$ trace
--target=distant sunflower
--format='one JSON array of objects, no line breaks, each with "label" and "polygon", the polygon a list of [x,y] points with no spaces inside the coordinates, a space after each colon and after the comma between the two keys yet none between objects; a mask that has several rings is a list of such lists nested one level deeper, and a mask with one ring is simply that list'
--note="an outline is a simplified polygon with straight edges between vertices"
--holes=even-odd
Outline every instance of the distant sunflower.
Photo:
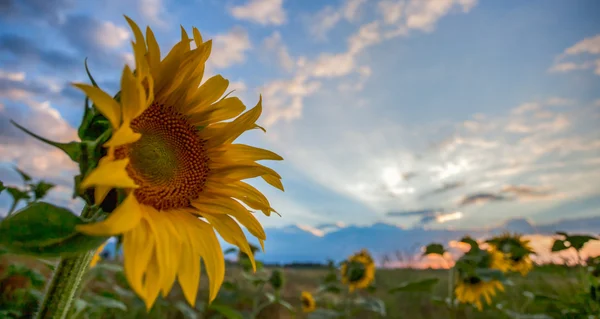
[{"label": "distant sunflower", "polygon": [[513,235],[506,233],[501,236],[499,236],[488,241],[491,247],[490,251],[492,255],[492,268],[498,269],[504,272],[509,271],[520,272],[524,277],[533,267],[533,263],[530,255],[534,253],[529,241],[522,238],[523,237],[517,234]]},{"label": "distant sunflower", "polygon": [[496,290],[504,291],[504,287],[501,282],[497,280],[485,281],[477,277],[467,277],[458,281],[456,285],[455,292],[457,300],[462,303],[475,305],[479,310],[483,310],[482,297],[483,297],[488,305],[492,302],[491,298],[496,295]]},{"label": "distant sunflower", "polygon": [[368,287],[370,283],[374,280],[375,274],[375,264],[371,256],[368,251],[364,249],[353,255],[341,265],[342,283],[349,286],[350,291],[354,291],[356,289],[362,289]]},{"label": "distant sunflower", "polygon": [[[108,120],[112,127],[112,137],[105,145],[108,153],[80,184],[83,189],[94,187],[96,202],[101,202],[112,188],[125,189],[126,197],[105,221],[77,227],[84,233],[101,236],[123,234],[124,262],[125,273],[132,288],[144,301],[149,310],[160,293],[166,297],[177,278],[188,302],[194,305],[198,290],[202,256],[210,282],[209,301],[215,298],[224,278],[224,257],[214,229],[228,242],[237,246],[249,256],[254,269],[254,258],[246,238],[236,219],[263,243],[266,238],[262,225],[242,203],[267,215],[274,211],[266,197],[242,179],[260,177],[273,186],[283,190],[280,176],[273,170],[255,162],[259,160],[283,160],[280,156],[270,151],[232,142],[246,131],[260,127],[254,123],[262,113],[261,99],[253,109],[242,114],[246,108],[239,98],[224,96],[229,82],[218,74],[200,85],[212,44],[211,40],[204,42],[198,30],[193,28],[194,49],[190,48],[190,38],[182,27],[180,40],[163,59],[153,32],[147,27],[145,38],[138,26],[126,16],[135,37],[133,48],[135,59],[135,73],[127,65],[122,72],[120,98],[116,100],[99,88],[84,84],[76,84],[94,103],[96,107]],[[231,122],[222,122],[234,118]]]},{"label": "distant sunflower", "polygon": [[101,255],[107,243],[108,242],[106,242],[99,246],[94,254],[90,263],[89,267],[93,267],[102,259]]},{"label": "distant sunflower", "polygon": [[306,313],[308,313],[313,312],[316,308],[316,303],[314,298],[311,293],[304,291],[301,294],[301,301],[302,311]]}]

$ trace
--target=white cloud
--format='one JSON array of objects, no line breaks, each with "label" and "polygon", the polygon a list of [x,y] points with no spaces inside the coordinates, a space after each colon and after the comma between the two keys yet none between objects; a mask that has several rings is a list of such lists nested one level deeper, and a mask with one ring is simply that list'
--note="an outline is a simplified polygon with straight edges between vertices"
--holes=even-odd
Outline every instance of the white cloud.
[{"label": "white cloud", "polygon": [[295,61],[290,55],[288,49],[285,45],[282,40],[281,34],[277,31],[276,31],[264,40],[264,45],[267,50],[274,53],[281,67],[288,71],[292,71],[295,66]]},{"label": "white cloud", "polygon": [[166,26],[167,24],[163,17],[160,15],[165,15],[166,9],[162,1],[163,0],[138,0],[138,7],[143,17],[149,20],[152,24],[160,26]]},{"label": "white cloud", "polygon": [[232,7],[229,10],[230,14],[237,19],[251,21],[263,25],[281,25],[285,23],[287,19],[285,11],[283,7],[283,0],[250,0],[244,5]]},{"label": "white cloud", "polygon": [[13,81],[23,82],[25,79],[25,73],[23,72],[10,72],[2,70],[0,70],[0,79],[5,79]]},{"label": "white cloud", "polygon": [[379,2],[378,7],[380,13],[383,17],[386,24],[394,24],[398,22],[402,16],[403,11],[405,3],[404,2],[389,0],[384,0]]},{"label": "white cloud", "polygon": [[596,75],[600,75],[600,60],[598,58],[581,62],[571,62],[573,61],[561,62],[571,56],[586,54],[591,55],[600,55],[600,34],[595,36],[583,39],[572,46],[564,50],[562,54],[556,57],[555,62],[548,70],[549,72],[556,73],[562,73],[579,70],[593,69]]},{"label": "white cloud", "polygon": [[219,34],[213,37],[213,44],[211,56],[208,63],[211,67],[218,68],[226,68],[236,64],[239,64],[245,62],[246,56],[245,57],[246,52],[252,48],[247,31],[240,27],[234,27],[227,33],[223,34]]},{"label": "white cloud", "polygon": [[103,21],[95,31],[95,33],[93,36],[99,45],[108,48],[117,48],[122,46],[129,38],[129,33],[128,29],[118,26],[109,21]]},{"label": "white cloud", "polygon": [[368,0],[345,0],[339,7],[327,6],[322,9],[314,15],[309,21],[309,30],[312,35],[320,39],[325,39],[328,32],[336,26],[339,22],[343,20],[351,22],[355,22],[358,20],[361,10],[361,8]]}]

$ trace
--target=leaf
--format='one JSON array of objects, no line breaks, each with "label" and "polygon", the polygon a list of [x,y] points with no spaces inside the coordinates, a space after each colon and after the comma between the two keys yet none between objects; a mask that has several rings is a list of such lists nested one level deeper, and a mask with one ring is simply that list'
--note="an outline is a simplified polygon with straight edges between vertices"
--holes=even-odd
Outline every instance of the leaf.
[{"label": "leaf", "polygon": [[285,308],[291,313],[295,313],[295,309],[294,308],[291,304],[284,300],[280,299],[279,301],[278,299],[278,303]]},{"label": "leaf", "polygon": [[437,254],[442,256],[445,252],[444,246],[441,244],[437,243],[433,243],[426,246],[425,251],[423,254],[424,255]]},{"label": "leaf", "polygon": [[13,199],[14,202],[16,203],[20,201],[21,200],[25,200],[30,198],[30,196],[26,192],[14,187],[7,187],[6,189]]},{"label": "leaf", "polygon": [[127,311],[127,306],[122,302],[118,300],[111,298],[104,297],[99,295],[91,295],[93,296],[89,298],[89,302],[95,305],[95,306],[107,309],[116,309],[124,311]]},{"label": "leaf", "polygon": [[471,246],[471,250],[479,250],[479,244],[473,238],[469,236],[465,236],[459,241],[461,242],[469,244]]},{"label": "leaf", "polygon": [[423,280],[403,283],[396,287],[389,290],[389,293],[404,292],[430,292],[435,285],[439,282],[439,278],[429,278]]},{"label": "leaf", "polygon": [[224,251],[224,255],[230,254],[233,253],[237,253],[238,250],[234,247],[231,247],[229,248]]},{"label": "leaf", "polygon": [[265,296],[266,296],[270,304],[276,301],[277,299],[277,297],[271,293],[267,292],[265,292]]},{"label": "leaf", "polygon": [[552,252],[556,252],[568,249],[569,248],[565,245],[565,241],[560,239],[556,239],[553,244],[552,248],[551,249]]},{"label": "leaf", "polygon": [[108,271],[113,272],[122,272],[123,270],[123,266],[119,264],[105,263],[99,263],[93,268],[95,269]]},{"label": "leaf", "polygon": [[187,303],[180,300],[176,302],[175,307],[182,313],[184,318],[197,319],[198,315],[193,308],[190,307]]},{"label": "leaf", "polygon": [[341,287],[336,283],[325,283],[327,284],[320,285],[318,289],[317,288],[317,293],[320,293],[325,292],[337,294],[341,293]]},{"label": "leaf", "polygon": [[0,244],[13,253],[31,254],[40,257],[47,257],[71,254],[95,249],[107,239],[106,237],[87,236],[75,230],[75,226],[84,223],[81,219],[68,210],[45,202],[36,202],[29,205],[0,222]]},{"label": "leaf", "polygon": [[570,244],[570,245],[578,251],[580,251],[588,241],[597,240],[597,238],[592,236],[584,235],[576,235],[572,236],[568,236],[566,239]]},{"label": "leaf", "polygon": [[219,313],[228,319],[243,319],[243,315],[241,313],[234,309],[228,306],[224,305],[215,304],[211,304],[208,308]]},{"label": "leaf", "polygon": [[0,194],[7,188],[5,187],[3,182],[1,180],[0,183]]},{"label": "leaf", "polygon": [[339,318],[341,314],[338,312],[334,310],[328,309],[320,309],[320,308],[313,311],[314,312],[308,314],[308,318],[311,319],[324,319]]},{"label": "leaf", "polygon": [[497,269],[481,268],[477,268],[475,271],[475,275],[482,280],[486,282],[488,282],[494,280],[504,281],[506,279],[504,275],[501,271]]},{"label": "leaf", "polygon": [[385,303],[380,299],[372,297],[368,297],[364,298],[360,298],[358,303],[362,308],[373,312],[377,313],[382,316],[386,316],[386,312]]},{"label": "leaf", "polygon": [[77,142],[63,143],[54,142],[40,136],[26,129],[15,122],[11,120],[10,122],[17,127],[29,135],[45,143],[60,149],[64,152],[75,162],[79,162],[81,155],[81,150],[80,143]]},{"label": "leaf", "polygon": [[24,182],[28,182],[32,180],[31,176],[26,173],[18,168],[17,167],[13,168],[20,174]]},{"label": "leaf", "polygon": [[41,181],[33,185],[34,199],[35,201],[39,200],[46,196],[49,190],[56,186],[54,185],[56,184],[48,183],[44,182],[46,181]]}]

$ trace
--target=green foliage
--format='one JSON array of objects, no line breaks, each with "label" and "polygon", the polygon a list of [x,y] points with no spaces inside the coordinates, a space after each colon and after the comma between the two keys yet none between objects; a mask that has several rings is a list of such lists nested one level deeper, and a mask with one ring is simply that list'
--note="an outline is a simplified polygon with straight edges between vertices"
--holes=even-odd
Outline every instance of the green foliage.
[{"label": "green foliage", "polygon": [[76,231],[74,226],[84,223],[80,218],[67,209],[43,202],[37,202],[31,204],[14,214],[4,219],[0,224],[0,244],[11,252],[35,255],[41,257],[67,255],[91,250],[97,247],[108,238],[102,237],[88,236]]},{"label": "green foliage", "polygon": [[423,254],[424,255],[437,254],[441,256],[446,252],[444,246],[441,244],[437,243],[433,243],[426,246],[425,251]]},{"label": "green foliage", "polygon": [[393,288],[388,291],[389,293],[404,292],[430,292],[433,288],[439,281],[439,278],[428,278],[430,279],[425,279],[417,281],[407,282],[402,283],[396,287]]},{"label": "green foliage", "polygon": [[552,247],[553,252],[564,250],[569,248],[573,248],[579,252],[584,246],[588,242],[592,240],[599,240],[596,237],[587,235],[570,235],[564,232],[557,232],[556,235],[561,235],[565,239],[556,239]]}]

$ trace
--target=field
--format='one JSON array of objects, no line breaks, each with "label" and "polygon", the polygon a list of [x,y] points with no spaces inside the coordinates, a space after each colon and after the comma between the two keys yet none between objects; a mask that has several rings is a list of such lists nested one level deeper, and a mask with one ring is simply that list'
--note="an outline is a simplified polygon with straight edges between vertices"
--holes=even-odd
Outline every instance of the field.
[{"label": "field", "polygon": [[[237,284],[241,291],[236,296],[228,290],[229,284],[224,285],[215,303],[225,305],[237,309],[236,313],[227,315],[208,308],[206,304],[199,302],[196,308],[204,311],[204,317],[200,312],[184,306],[185,302],[180,289],[176,286],[166,299],[160,299],[148,315],[145,310],[143,303],[128,290],[121,288],[125,285],[118,264],[108,261],[104,261],[92,271],[81,298],[88,304],[88,311],[82,311],[76,318],[195,318],[238,318],[239,314],[250,312],[252,302],[257,294],[254,286],[249,283],[240,266],[232,263],[227,266],[226,282]],[[376,269],[374,297],[380,298],[385,304],[386,318],[404,318],[417,319],[452,318],[446,306],[432,302],[432,295],[444,299],[448,294],[448,271],[428,269]],[[567,300],[583,289],[576,276],[582,268],[569,268],[562,266],[544,266],[535,268],[525,277],[514,275],[509,276],[506,284],[506,291],[494,298],[494,303],[517,312],[533,314],[541,314],[550,312],[551,303],[537,303],[524,295],[541,294]],[[319,284],[329,271],[325,268],[282,268],[285,280],[281,293],[282,299],[288,302],[296,309],[300,308],[300,295],[302,291],[316,292]],[[46,278],[52,273],[46,265],[28,257],[5,255],[0,258],[1,281],[0,290],[5,298],[15,285],[26,285],[23,280],[7,279],[7,270],[11,264],[19,264],[36,270]],[[434,286],[431,292],[402,292],[391,294],[387,291],[407,281],[415,281],[428,278],[438,278],[439,282]],[[479,318],[483,319],[510,318],[492,306],[487,306],[481,313],[472,307],[463,307],[455,314],[457,318]],[[270,305],[258,313],[257,318],[294,318],[283,306]],[[207,275],[203,273],[198,301],[207,300]],[[360,312],[354,318],[381,318],[381,316],[372,312]],[[101,311],[89,311],[94,309],[93,303],[102,303]],[[32,308],[28,308],[29,315],[25,312],[21,318],[31,317]],[[264,291],[273,294],[273,289],[267,284]],[[268,267],[262,270],[265,274],[272,272],[273,268]],[[111,305],[107,301],[114,300],[120,303]],[[268,298],[264,297],[257,302],[264,301]]]}]

